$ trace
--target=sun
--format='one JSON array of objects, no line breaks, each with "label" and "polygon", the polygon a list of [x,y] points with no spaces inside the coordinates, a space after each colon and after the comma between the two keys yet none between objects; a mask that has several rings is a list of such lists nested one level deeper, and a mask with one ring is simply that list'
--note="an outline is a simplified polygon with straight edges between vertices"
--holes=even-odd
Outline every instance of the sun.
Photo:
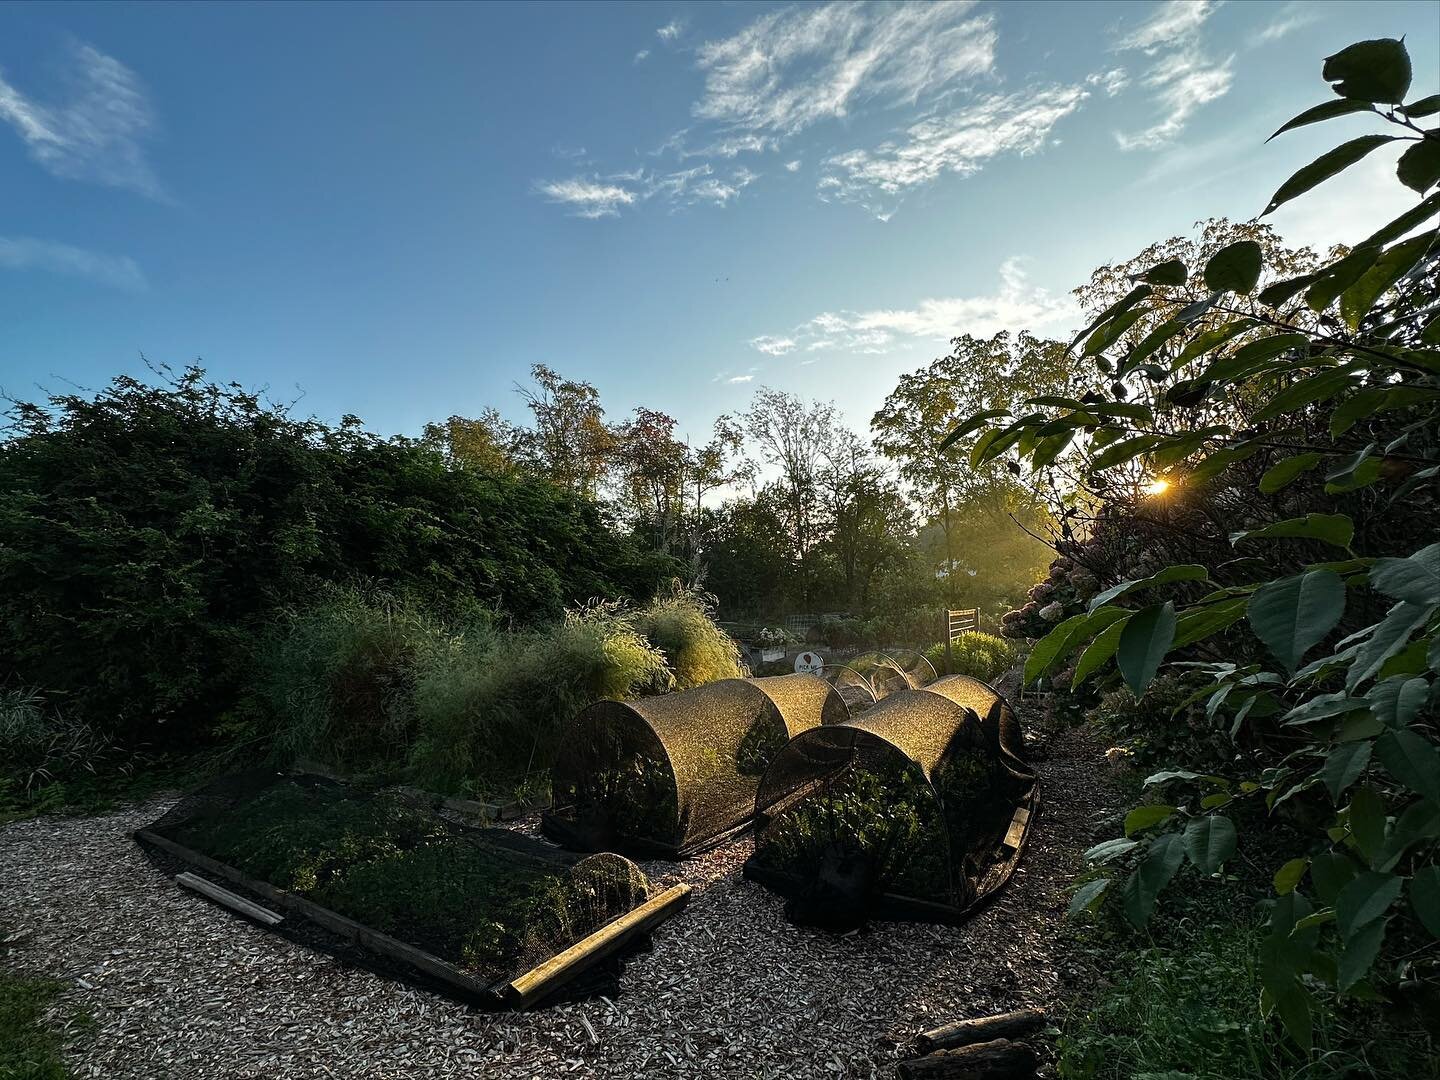
[{"label": "sun", "polygon": [[1153,496],[1157,496],[1165,493],[1171,486],[1171,482],[1163,478],[1156,478],[1146,485],[1142,489],[1145,494]]}]

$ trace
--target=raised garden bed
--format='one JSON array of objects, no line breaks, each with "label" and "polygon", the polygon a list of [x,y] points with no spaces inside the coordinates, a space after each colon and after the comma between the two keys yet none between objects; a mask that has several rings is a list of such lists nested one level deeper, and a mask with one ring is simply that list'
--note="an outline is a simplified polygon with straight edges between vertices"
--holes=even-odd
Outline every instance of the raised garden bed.
[{"label": "raised garden bed", "polygon": [[217,781],[184,800],[136,840],[214,879],[229,883],[285,914],[317,925],[482,1005],[505,1007],[528,1006],[674,912],[684,901],[683,890],[650,897],[648,882],[634,863],[611,853],[576,859],[506,830],[472,828],[440,815],[432,807],[396,791],[367,793],[324,778],[252,773]]}]

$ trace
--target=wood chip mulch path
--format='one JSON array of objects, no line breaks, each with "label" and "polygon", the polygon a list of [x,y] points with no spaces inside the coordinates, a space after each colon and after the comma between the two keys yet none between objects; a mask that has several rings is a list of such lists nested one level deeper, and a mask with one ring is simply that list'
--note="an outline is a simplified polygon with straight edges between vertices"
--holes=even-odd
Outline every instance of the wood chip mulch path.
[{"label": "wood chip mulch path", "polygon": [[846,939],[790,926],[779,898],[739,876],[753,842],[748,835],[686,863],[644,863],[655,884],[689,883],[695,890],[690,907],[657,931],[652,949],[629,960],[618,1000],[593,999],[526,1014],[485,1013],[350,967],[236,919],[161,875],[130,838],[130,832],[155,820],[169,805],[163,799],[100,818],[43,818],[0,827],[0,928],[17,938],[4,962],[22,972],[66,981],[60,1009],[86,1011],[95,1022],[70,1039],[65,1053],[75,1076],[113,1078],[442,1078],[665,1077],[742,1078],[891,1077],[904,1044],[920,1031],[950,1020],[1055,1003],[1064,977],[1080,974],[1064,959],[1061,935],[1070,880],[1098,822],[1113,813],[1102,748],[1081,730],[1057,734],[1040,762],[1043,808],[1018,873],[996,902],[961,927],[879,922]]}]

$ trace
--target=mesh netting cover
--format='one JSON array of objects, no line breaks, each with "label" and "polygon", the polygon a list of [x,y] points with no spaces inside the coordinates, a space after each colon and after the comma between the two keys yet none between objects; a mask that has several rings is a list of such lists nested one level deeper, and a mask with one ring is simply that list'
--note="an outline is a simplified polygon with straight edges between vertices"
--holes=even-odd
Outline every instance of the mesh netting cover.
[{"label": "mesh netting cover", "polygon": [[587,851],[618,850],[641,854],[683,858],[718,842],[747,825],[754,809],[757,784],[774,757],[794,735],[821,725],[837,724],[849,718],[845,702],[825,680],[805,673],[778,677],[722,680],[690,690],[629,702],[601,701],[581,711],[570,725],[552,773],[553,805],[542,820],[546,835],[572,849]]},{"label": "mesh netting cover", "polygon": [[746,863],[745,874],[787,896],[787,913],[794,921],[847,929],[869,916],[947,920],[959,918],[1005,883],[1017,863],[1037,796],[1036,776],[1026,762],[1018,720],[1000,695],[982,681],[953,675],[918,690],[898,690],[846,723],[803,732],[778,754],[759,785],[755,804],[756,851]]},{"label": "mesh netting cover", "polygon": [[[224,887],[246,894],[245,880],[280,890],[430,954],[497,994],[516,976],[535,967],[646,900],[650,888],[644,874],[630,861],[614,853],[577,857],[510,830],[469,826],[438,808],[438,800],[396,790],[366,791],[322,777],[257,770],[223,777],[185,797],[137,838],[167,870],[188,860],[147,840],[148,832],[239,872],[243,880],[221,879]],[[378,955],[291,913],[277,929],[293,938],[366,967],[453,994],[455,986],[441,985],[389,954]],[[595,989],[612,989],[619,969],[612,966]],[[262,906],[268,903],[263,891],[247,890]]]}]

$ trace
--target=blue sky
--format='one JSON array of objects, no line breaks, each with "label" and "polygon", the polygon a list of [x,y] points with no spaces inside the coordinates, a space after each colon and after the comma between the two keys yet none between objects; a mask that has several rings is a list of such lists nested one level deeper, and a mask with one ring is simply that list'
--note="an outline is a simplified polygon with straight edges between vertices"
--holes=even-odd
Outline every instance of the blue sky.
[{"label": "blue sky", "polygon": [[[1320,58],[1361,37],[1409,35],[1417,95],[1437,90],[1440,4],[1425,2],[1219,3],[364,5],[0,4],[0,388],[21,398],[143,371],[140,355],[179,366],[200,357],[216,377],[262,388],[328,420],[353,412],[378,431],[415,433],[425,421],[492,405],[519,417],[513,386],[536,361],[597,384],[613,417],[640,403],[670,412],[698,436],[718,412],[742,409],[760,384],[834,400],[860,429],[900,374],[942,354],[951,335],[1022,327],[1058,334],[1075,322],[1068,292],[1092,270],[1212,215],[1253,217],[1286,174],[1366,124],[1354,117],[1261,143],[1287,117],[1330,96],[1319,76]],[[1365,168],[1275,215],[1287,238],[1308,243],[1353,240],[1408,203],[1378,153]]]}]

